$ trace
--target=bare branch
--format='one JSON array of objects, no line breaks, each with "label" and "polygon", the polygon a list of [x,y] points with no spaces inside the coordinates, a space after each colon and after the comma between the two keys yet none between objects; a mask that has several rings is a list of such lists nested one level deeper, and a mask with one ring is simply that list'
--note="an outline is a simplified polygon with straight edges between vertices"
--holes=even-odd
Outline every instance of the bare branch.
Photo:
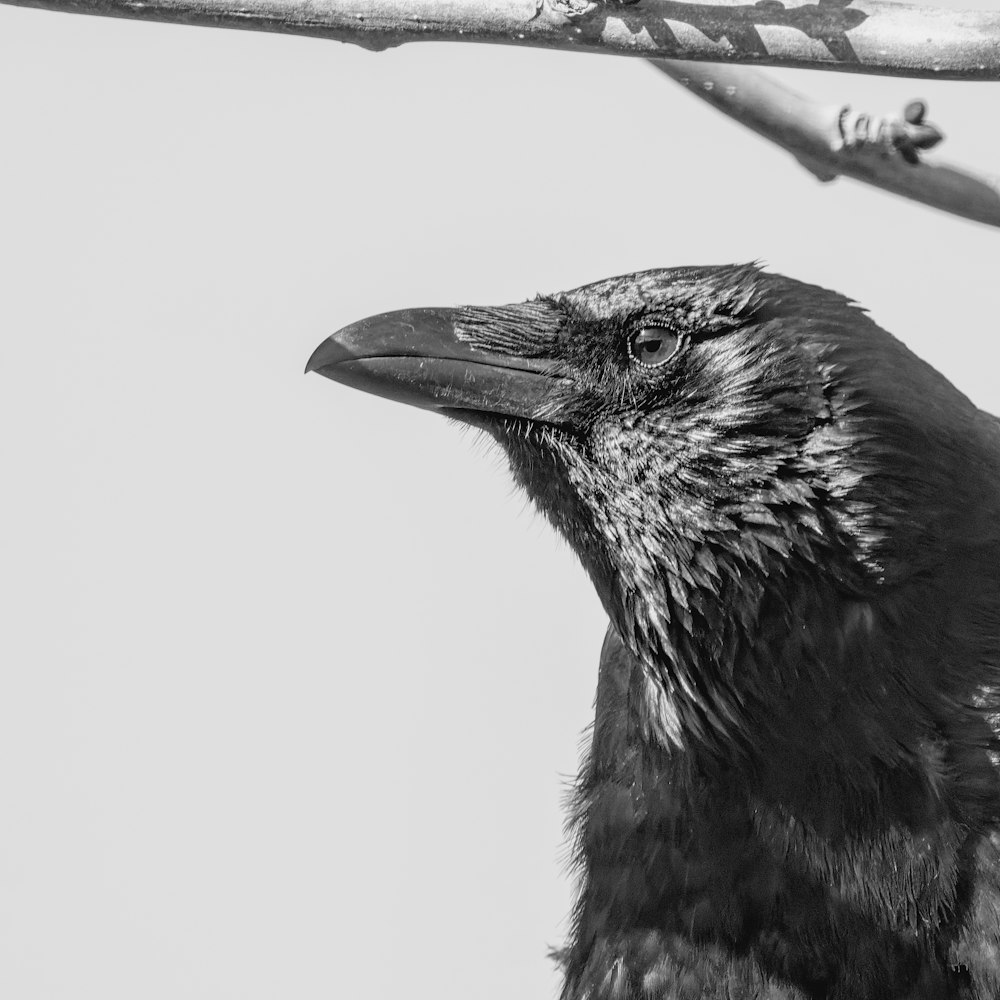
[{"label": "bare branch", "polygon": [[689,89],[692,93],[759,134],[790,151],[808,170],[826,182],[842,174],[965,218],[1000,227],[1000,180],[977,176],[956,167],[907,162],[907,154],[937,143],[941,133],[923,122],[923,108],[909,107],[901,119],[891,120],[853,114],[844,106],[823,106],[753,70],[743,67],[660,61],[652,65]]},{"label": "bare branch", "polygon": [[418,39],[495,42],[650,57],[683,56],[685,61],[655,58],[653,64],[723,112],[788,150],[823,181],[846,175],[967,218],[1000,226],[1000,183],[951,167],[916,164],[919,150],[933,145],[941,135],[923,120],[923,111],[889,121],[851,114],[849,108],[821,106],[736,63],[807,67],[907,76],[967,79],[1000,79],[1000,12],[954,12],[873,0],[817,0],[816,4],[761,0],[752,4],[713,0],[690,3],[679,0],[0,0],[47,9],[209,26],[230,27],[327,37],[379,49]]},{"label": "bare branch", "polygon": [[333,38],[378,50],[416,40],[493,42],[646,57],[813,68],[915,77],[1000,80],[1000,11],[959,12],[873,0],[818,0],[812,4],[765,0],[743,4],[728,0],[517,0],[0,0],[25,6],[81,13],[208,26],[241,28]]}]

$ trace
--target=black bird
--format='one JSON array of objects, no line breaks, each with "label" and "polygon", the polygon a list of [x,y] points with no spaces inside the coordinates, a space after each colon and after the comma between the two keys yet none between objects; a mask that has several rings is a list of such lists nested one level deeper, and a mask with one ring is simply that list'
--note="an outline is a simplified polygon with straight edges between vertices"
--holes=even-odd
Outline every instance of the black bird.
[{"label": "black bird", "polygon": [[354,387],[431,409],[489,432],[507,452],[515,479],[572,545],[593,581],[611,621],[601,658],[592,744],[578,779],[571,814],[581,880],[572,940],[562,953],[565,1000],[737,998],[862,1000],[1000,998],[1000,421],[985,413],[843,296],[746,265],[658,270],[615,278],[519,305],[391,312],[348,326],[319,346],[307,368]]}]

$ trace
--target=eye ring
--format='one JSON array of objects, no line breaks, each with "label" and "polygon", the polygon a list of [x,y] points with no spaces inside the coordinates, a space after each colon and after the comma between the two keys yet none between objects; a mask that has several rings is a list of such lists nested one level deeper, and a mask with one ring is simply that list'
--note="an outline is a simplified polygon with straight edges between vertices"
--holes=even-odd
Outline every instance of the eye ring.
[{"label": "eye ring", "polygon": [[632,359],[643,367],[654,368],[659,367],[667,362],[676,354],[680,344],[680,337],[665,326],[647,323],[634,332],[629,339],[629,353]]}]

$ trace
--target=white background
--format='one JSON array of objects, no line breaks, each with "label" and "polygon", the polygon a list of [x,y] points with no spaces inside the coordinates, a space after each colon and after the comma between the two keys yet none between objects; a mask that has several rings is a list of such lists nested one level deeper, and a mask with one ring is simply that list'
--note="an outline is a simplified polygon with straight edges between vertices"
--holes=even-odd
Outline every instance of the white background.
[{"label": "white background", "polygon": [[[545,948],[562,943],[572,884],[563,872],[560,798],[589,715],[604,615],[570,552],[512,491],[499,456],[447,421],[300,374],[311,351],[332,330],[374,312],[414,305],[509,302],[639,268],[752,260],[850,294],[987,409],[998,410],[1000,234],[843,181],[823,187],[787,156],[696,101],[640,61],[477,46],[414,45],[377,55],[333,42],[78,17],[0,8],[0,408],[3,481],[0,550],[0,996],[11,1000],[209,998],[547,998],[558,988]],[[882,112],[922,95],[948,136],[942,159],[998,170],[997,86],[787,73],[782,78],[821,99]]]}]

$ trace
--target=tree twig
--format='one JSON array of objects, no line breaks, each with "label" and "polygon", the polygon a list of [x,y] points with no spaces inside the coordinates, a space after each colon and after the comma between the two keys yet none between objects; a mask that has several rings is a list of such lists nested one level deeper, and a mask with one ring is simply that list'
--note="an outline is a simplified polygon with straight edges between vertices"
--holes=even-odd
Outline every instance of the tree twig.
[{"label": "tree twig", "polygon": [[787,150],[821,180],[831,180],[842,174],[962,217],[1000,227],[1000,180],[991,180],[952,166],[908,163],[904,155],[896,155],[909,125],[918,137],[917,145],[932,145],[940,133],[920,121],[911,123],[899,118],[898,130],[879,127],[879,120],[863,116],[853,116],[852,123],[868,118],[867,136],[858,137],[854,130],[845,130],[850,110],[842,106],[823,106],[755,71],[744,67],[665,61],[652,62],[654,66],[724,113]]},{"label": "tree twig", "polygon": [[17,5],[80,13],[209,26],[241,28],[333,38],[378,50],[416,40],[493,42],[648,57],[827,69],[913,77],[1000,80],[1000,11],[954,11],[874,0],[818,0],[811,2],[708,0],[687,3],[682,0],[0,0]]},{"label": "tree twig", "polygon": [[[847,108],[836,105],[821,105],[751,69],[740,66],[722,66],[662,60],[652,64],[694,94],[753,131],[788,150],[804,167],[824,181],[843,175],[960,216],[1000,227],[1000,180],[979,176],[957,167],[908,163],[902,155],[894,155],[891,131],[883,141],[857,142],[843,132]],[[870,119],[872,139],[881,134],[875,119]]]}]

